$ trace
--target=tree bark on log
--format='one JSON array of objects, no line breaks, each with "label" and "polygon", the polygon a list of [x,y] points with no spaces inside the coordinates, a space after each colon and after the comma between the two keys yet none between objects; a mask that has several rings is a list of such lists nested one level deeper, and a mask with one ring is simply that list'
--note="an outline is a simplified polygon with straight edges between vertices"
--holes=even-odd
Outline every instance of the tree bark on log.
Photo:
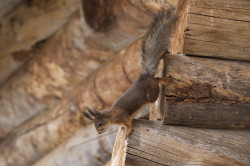
[{"label": "tree bark on log", "polygon": [[173,165],[177,166],[186,165],[224,165],[237,166],[248,165],[250,162],[250,141],[249,143],[250,135],[250,131],[228,130],[221,130],[203,129],[175,126],[164,126],[158,121],[135,120],[133,123],[133,127],[131,135],[125,140],[125,130],[119,129],[112,156],[112,166],[121,166],[125,165],[130,166],[136,165],[137,166],[146,166]]},{"label": "tree bark on log", "polygon": [[81,113],[87,105],[92,105],[98,109],[102,109],[112,104],[132,83],[141,71],[140,56],[141,40],[138,40],[126,49],[121,51],[119,55],[101,67],[94,73],[85,80],[82,81],[77,88],[58,105],[55,107],[38,115],[13,131],[1,142],[0,149],[0,166],[17,166],[17,162],[21,166],[29,165],[33,163],[67,139],[81,127],[79,126],[89,123]]},{"label": "tree bark on log", "polygon": [[164,124],[186,125],[200,127],[225,128],[235,128],[250,129],[250,75],[250,63],[244,62],[227,61],[216,59],[208,59],[204,60],[204,58],[181,55],[169,55],[166,59],[166,75],[168,79],[167,85],[165,91],[165,105],[163,121]]},{"label": "tree bark on log", "polygon": [[77,133],[64,143],[62,144],[33,165],[34,166],[71,166],[84,166],[82,165],[91,166],[102,166],[110,160],[115,139],[117,131],[117,127],[111,127],[105,134],[99,135],[96,130],[93,124],[85,128],[78,131]]},{"label": "tree bark on log", "polygon": [[81,16],[79,11],[72,18],[63,30],[46,42],[43,47],[34,58],[27,63],[24,67],[1,88],[0,93],[1,94],[0,103],[1,107],[0,112],[0,138],[4,137],[10,130],[19,125],[42,110],[46,110],[59,102],[68,92],[74,88],[76,84],[94,70],[109,57],[120,50],[127,45],[132,42],[142,34],[155,13],[165,7],[167,10],[171,5],[167,2],[161,3],[157,1],[147,2],[142,1],[136,2],[132,1],[119,1],[112,4],[114,15],[116,19],[116,26],[108,31],[104,33],[93,31],[88,27]]}]

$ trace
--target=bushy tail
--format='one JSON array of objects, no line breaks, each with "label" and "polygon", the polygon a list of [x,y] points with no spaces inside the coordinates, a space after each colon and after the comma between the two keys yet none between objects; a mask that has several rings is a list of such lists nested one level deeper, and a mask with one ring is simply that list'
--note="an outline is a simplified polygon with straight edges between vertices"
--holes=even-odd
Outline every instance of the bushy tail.
[{"label": "bushy tail", "polygon": [[[173,33],[173,32],[176,28],[176,23],[179,17],[179,14],[183,7],[181,7],[176,10],[176,11],[172,10],[165,12],[161,12],[155,16],[155,17],[149,27],[146,35],[143,42],[142,47],[142,65],[144,70],[144,74],[148,74],[152,76],[154,76],[157,70],[157,69],[160,59],[162,59],[164,54],[169,52],[171,48],[171,40]],[[181,4],[181,6],[185,5]]]}]

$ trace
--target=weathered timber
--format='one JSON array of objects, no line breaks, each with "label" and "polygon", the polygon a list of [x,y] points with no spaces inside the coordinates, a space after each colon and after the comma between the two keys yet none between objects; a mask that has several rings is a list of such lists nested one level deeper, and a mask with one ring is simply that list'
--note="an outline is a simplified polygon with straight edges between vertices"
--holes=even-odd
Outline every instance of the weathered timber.
[{"label": "weathered timber", "polygon": [[[81,0],[64,1],[56,0],[52,0],[48,2],[44,0],[33,2],[29,1],[13,0],[5,0],[0,2],[0,51],[0,86],[13,73],[32,56],[37,49],[37,46],[40,45],[41,41],[45,40],[55,33],[59,29],[67,22],[73,13],[77,10]],[[47,25],[53,22],[50,26]]]},{"label": "weathered timber", "polygon": [[[54,36],[45,42],[43,46],[31,60],[17,73],[3,85],[0,90],[0,116],[0,138],[2,137],[12,129],[38,113],[51,107],[59,102],[68,92],[72,90],[79,81],[85,78],[94,70],[113,55],[141,36],[147,26],[151,20],[154,14],[163,8],[167,10],[172,5],[165,1],[163,3],[156,1],[152,1],[149,3],[142,1],[127,1],[114,1],[109,8],[113,8],[113,14],[115,17],[116,26],[111,29],[107,28],[109,30],[102,33],[94,31],[86,23],[79,10],[75,13],[67,24]],[[93,15],[94,10],[89,10],[88,12],[84,11],[85,15]],[[102,21],[96,19],[98,26],[102,26]],[[87,1],[83,4],[90,3],[93,1]],[[97,2],[102,4],[101,0]]]},{"label": "weathered timber", "polygon": [[103,65],[89,77],[81,82],[75,89],[56,106],[48,110],[41,113],[17,128],[4,138],[0,145],[0,166],[26,166],[33,163],[52,150],[74,134],[82,125],[86,125],[88,122],[81,112],[84,111],[87,105],[91,105],[98,109],[103,109],[111,105],[132,83],[141,71],[140,56],[141,40],[139,40],[120,52],[119,55],[104,65]]},{"label": "weathered timber", "polygon": [[3,17],[1,21],[0,38],[0,57],[8,55],[11,53],[22,50],[27,50],[31,48],[33,44],[46,38],[56,32],[62,25],[66,23],[69,18],[77,9],[80,3],[80,0],[73,0],[69,1],[65,0],[55,0],[47,1],[43,0],[41,1],[24,1],[15,9],[8,13]]},{"label": "weathered timber", "polygon": [[22,0],[10,0],[12,1],[8,0],[2,0],[0,4],[0,20],[2,20],[2,18],[5,14],[9,12],[13,9],[18,5],[20,4]]},{"label": "weathered timber", "polygon": [[183,16],[182,24],[180,29],[184,32],[184,35],[181,33],[175,37],[181,41],[182,46],[175,46],[179,48],[179,52],[186,54],[201,56],[216,57],[225,59],[229,59],[246,61],[250,61],[250,27],[250,1],[244,0],[223,0],[219,1],[213,0],[208,1],[204,0],[187,0],[188,4],[183,12],[184,18]]},{"label": "weathered timber", "polygon": [[[173,54],[176,54],[180,52],[183,48],[183,39],[185,26],[187,5],[188,5],[187,1],[183,0],[179,0],[174,14],[179,16],[172,33],[173,33],[171,41],[171,45],[169,50],[168,51]],[[165,99],[164,97],[165,85],[160,85],[160,93],[158,98],[156,102],[152,104],[150,104],[149,119],[152,120],[161,120],[164,114],[164,105]],[[158,67],[158,70],[156,74],[156,77],[160,77],[161,78],[166,77],[166,66],[164,63],[166,58],[164,58],[160,63]]]},{"label": "weathered timber", "polygon": [[[161,117],[163,117],[163,113],[162,113],[164,109],[165,96],[164,98],[165,87],[164,85],[160,85],[160,91],[159,96],[155,102],[150,104],[149,115],[149,120],[161,120]],[[157,77],[161,78],[165,77],[165,73],[166,73],[165,69],[165,65],[164,64],[165,60],[163,59],[162,59],[159,64],[156,75],[154,76]]]},{"label": "weathered timber", "polygon": [[82,165],[91,166],[102,166],[110,160],[112,151],[116,136],[117,131],[117,127],[111,127],[108,131],[101,135],[98,134],[93,124],[92,124],[87,127],[80,130],[68,140],[55,149],[33,165],[34,166],[71,166],[84,166]]},{"label": "weathered timber", "polygon": [[174,124],[204,127],[227,128],[241,128],[250,129],[250,63],[212,59],[180,55],[168,55],[166,61],[166,75],[168,79],[165,91],[165,104],[164,124]]},{"label": "weathered timber", "polygon": [[185,165],[202,165],[215,166],[219,165],[236,166],[247,166],[250,162],[250,131],[227,130],[204,129],[185,127],[163,125],[158,121],[134,120],[132,132],[128,139],[125,139],[125,132],[121,128],[118,132],[117,138],[114,146],[114,150],[112,156],[112,166],[124,166],[122,165],[131,166],[157,166],[161,165],[165,166],[170,165],[180,166]]},{"label": "weathered timber", "polygon": [[226,105],[215,103],[200,103],[188,104],[180,102],[181,103],[175,103],[167,104],[165,109],[166,109],[163,122],[164,124],[179,125],[191,126],[211,128],[225,128],[246,129],[250,129],[250,103],[246,104],[240,103],[230,105]]}]

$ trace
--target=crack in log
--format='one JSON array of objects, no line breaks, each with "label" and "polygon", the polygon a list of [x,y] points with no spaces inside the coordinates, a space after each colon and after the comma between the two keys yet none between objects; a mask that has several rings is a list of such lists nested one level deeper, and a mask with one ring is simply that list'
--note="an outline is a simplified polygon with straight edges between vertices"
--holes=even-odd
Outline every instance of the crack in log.
[{"label": "crack in log", "polygon": [[250,103],[247,99],[245,100],[239,99],[239,100],[225,99],[219,99],[207,97],[196,98],[192,97],[181,97],[173,95],[164,95],[166,98],[166,102],[169,103],[179,102],[190,103],[225,103],[230,104],[243,103],[245,104]]},{"label": "crack in log", "polygon": [[[198,22],[191,22],[188,24],[192,25],[196,25],[203,26],[211,28],[219,28],[229,30],[235,31],[235,28],[230,28],[225,26],[223,27],[224,26],[217,24],[219,25],[213,25],[213,26],[209,24],[205,24],[201,22],[197,23]],[[185,28],[185,32],[191,31],[190,30],[188,27],[186,30]],[[249,34],[245,34],[243,35],[249,36]],[[206,33],[205,31],[204,33]]]},{"label": "crack in log", "polygon": [[[145,145],[153,147],[159,149],[163,151],[171,154],[175,156],[181,157],[181,156],[166,150],[159,147],[160,146],[155,146],[144,143],[141,141],[140,140],[140,144],[145,144]],[[140,137],[140,135],[134,135],[133,133],[133,136],[135,136],[141,139],[146,140],[150,142],[157,143],[155,144],[160,144],[166,147],[170,148],[172,148],[167,146],[164,144],[159,143],[161,142],[156,142],[151,140]]]},{"label": "crack in log", "polygon": [[239,20],[226,18],[223,17],[223,18],[215,16],[214,16],[203,14],[194,13],[191,12],[187,14],[191,14],[203,16],[211,17],[219,19],[232,20],[232,21],[245,22],[249,23],[250,21],[243,20]]},{"label": "crack in log", "polygon": [[160,163],[146,158],[141,156],[137,155],[127,152],[127,154],[140,158],[151,162],[155,163],[159,165],[166,166],[171,166],[169,165],[165,165]]},{"label": "crack in log", "polygon": [[[246,60],[240,60],[236,59],[238,60],[231,59],[227,59],[222,57],[212,56],[205,56],[201,55],[203,56],[198,55],[186,54],[182,56],[185,56],[195,58],[212,59],[210,60],[219,60],[231,62],[241,62],[249,64],[250,62]],[[179,60],[177,59],[176,59],[174,60]],[[185,62],[184,60],[183,62]]]},{"label": "crack in log", "polygon": [[[236,47],[244,48],[245,49],[249,49],[250,47],[245,47],[237,45],[235,45],[227,43],[213,41],[201,40],[202,39],[197,40],[199,39],[194,39],[186,37],[184,38],[186,39],[198,41],[201,41],[209,43],[216,43],[221,44],[228,45]],[[186,48],[186,50],[187,50],[187,49]]]}]

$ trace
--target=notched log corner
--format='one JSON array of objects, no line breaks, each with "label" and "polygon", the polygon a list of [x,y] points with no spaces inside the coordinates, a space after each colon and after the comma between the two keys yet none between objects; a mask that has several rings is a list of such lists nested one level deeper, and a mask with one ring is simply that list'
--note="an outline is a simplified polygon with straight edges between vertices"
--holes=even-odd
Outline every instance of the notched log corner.
[{"label": "notched log corner", "polygon": [[250,162],[249,144],[250,132],[248,131],[226,130],[202,129],[177,126],[164,126],[158,121],[136,120],[133,123],[133,127],[131,135],[129,136],[127,140],[121,139],[123,134],[120,130],[117,135],[112,158],[112,166],[122,166],[126,165],[147,166],[172,165],[178,166],[187,165],[246,165]]},{"label": "notched log corner", "polygon": [[169,55],[166,60],[167,72],[166,87],[164,96],[165,98],[165,104],[163,122],[164,124],[185,125],[199,127],[224,128],[250,129],[250,84],[250,63],[216,59],[195,57],[182,55]]}]

